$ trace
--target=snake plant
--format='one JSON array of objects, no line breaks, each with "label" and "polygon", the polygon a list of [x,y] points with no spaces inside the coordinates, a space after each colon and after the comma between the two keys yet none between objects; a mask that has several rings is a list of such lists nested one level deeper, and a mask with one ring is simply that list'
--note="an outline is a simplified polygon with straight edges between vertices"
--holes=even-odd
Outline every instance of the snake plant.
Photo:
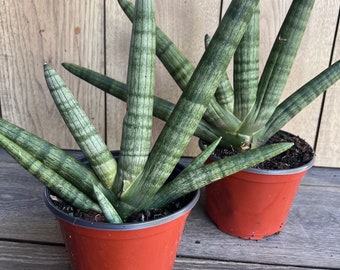
[{"label": "snake plant", "polygon": [[[229,81],[227,73],[223,74],[217,87],[213,84],[209,85],[215,92],[205,113],[194,134],[205,141],[210,143],[222,136],[220,145],[224,147],[231,147],[236,150],[253,149],[265,144],[276,133],[297,114],[333,84],[340,79],[340,60],[334,63],[297,90],[283,101],[279,103],[283,91],[305,30],[314,2],[313,0],[294,0],[291,5],[284,21],[273,45],[262,74],[259,71],[259,7],[254,9],[250,20],[240,42],[231,44],[234,58],[233,82]],[[156,31],[156,52],[158,57],[182,90],[187,91],[187,84],[194,73],[195,68],[184,55],[166,35],[157,26]],[[62,65],[72,73],[105,91],[125,101],[127,97],[125,84],[97,73],[91,70],[68,63]],[[154,104],[154,115],[166,122],[174,106],[168,101],[155,97]],[[128,0],[120,0],[119,2],[124,11],[132,22],[134,7]],[[241,32],[226,32],[233,41]],[[207,51],[211,45],[210,37],[206,36],[205,41]],[[233,9],[238,5],[232,1],[228,9]],[[240,17],[247,17],[246,11],[240,11]]]},{"label": "snake plant", "polygon": [[[135,8],[128,2],[120,1],[124,9],[128,8],[132,12],[133,22],[130,47],[127,83],[123,84],[108,78],[103,75],[72,65],[65,65],[70,69],[74,68],[87,76],[89,82],[112,90],[127,102],[127,111],[123,121],[122,138],[118,162],[116,161],[67,86],[60,77],[48,64],[44,64],[44,73],[48,88],[61,115],[79,146],[89,161],[90,167],[85,165],[64,151],[46,141],[19,127],[0,118],[0,145],[33,175],[56,194],[76,207],[85,211],[92,210],[103,213],[108,221],[114,223],[125,222],[132,214],[142,210],[162,207],[186,194],[233,173],[252,166],[284,151],[291,147],[290,143],[277,144],[262,147],[205,165],[207,159],[221,140],[218,129],[211,127],[207,120],[202,118],[207,108],[216,103],[214,96],[215,90],[225,76],[225,71],[251,21],[259,1],[233,1],[195,70],[189,63],[182,85],[184,91],[176,105],[154,97],[154,88],[155,59],[166,46],[164,58],[177,55],[177,51],[155,24],[154,5],[153,0],[138,0]],[[194,132],[210,134],[213,142],[187,167],[172,181],[166,182],[179,160]],[[167,121],[153,148],[151,144],[152,113],[158,114]],[[184,65],[175,74],[183,73]],[[174,62],[171,67],[178,67],[178,63]],[[177,61],[185,59],[181,55]]]}]

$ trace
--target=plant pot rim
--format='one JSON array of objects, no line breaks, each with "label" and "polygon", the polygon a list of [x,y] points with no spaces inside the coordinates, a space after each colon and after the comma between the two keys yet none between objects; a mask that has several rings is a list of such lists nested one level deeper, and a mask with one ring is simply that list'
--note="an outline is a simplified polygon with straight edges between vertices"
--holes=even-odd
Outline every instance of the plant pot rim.
[{"label": "plant pot rim", "polygon": [[249,168],[244,170],[244,171],[256,174],[273,175],[285,175],[294,174],[309,170],[314,164],[315,160],[315,155],[314,155],[312,160],[305,164],[299,167],[295,168],[288,169],[272,170],[256,168]]},{"label": "plant pot rim", "polygon": [[[312,159],[307,163],[301,166],[295,168],[285,169],[272,169],[274,170],[266,169],[254,168],[250,168],[243,170],[243,171],[256,174],[273,175],[286,175],[300,173],[308,170],[314,165],[315,161],[315,152]],[[204,149],[204,144],[202,140],[203,139],[199,139],[199,146],[201,150]],[[293,135],[292,133],[282,130],[278,131],[280,132]],[[211,156],[211,158],[216,160],[221,158],[215,156]]]},{"label": "plant pot rim", "polygon": [[153,220],[143,222],[129,223],[124,223],[116,224],[101,222],[94,222],[82,219],[77,217],[73,217],[66,214],[66,213],[55,206],[50,197],[51,194],[49,189],[45,187],[44,197],[45,203],[48,208],[56,217],[74,225],[89,228],[87,229],[102,230],[119,231],[138,230],[156,226],[172,221],[183,215],[189,211],[194,207],[198,200],[200,195],[200,191],[198,190],[192,193],[192,198],[184,207],[177,211],[171,214],[161,218]]}]

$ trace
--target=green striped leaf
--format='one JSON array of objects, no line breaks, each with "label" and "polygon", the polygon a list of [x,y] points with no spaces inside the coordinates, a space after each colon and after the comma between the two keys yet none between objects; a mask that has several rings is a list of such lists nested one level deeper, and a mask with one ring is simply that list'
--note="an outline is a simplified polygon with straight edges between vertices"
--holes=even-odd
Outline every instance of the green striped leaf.
[{"label": "green striped leaf", "polygon": [[123,223],[122,219],[121,218],[117,212],[114,207],[101,191],[102,190],[98,189],[95,185],[93,185],[93,189],[96,196],[98,202],[100,206],[107,221],[111,223]]},{"label": "green striped leaf", "polygon": [[204,164],[213,153],[217,146],[218,146],[221,139],[222,138],[219,138],[211,144],[210,144],[196,157],[195,158],[181,173],[181,174],[191,170],[195,170],[203,166]]},{"label": "green striped leaf", "polygon": [[205,112],[204,116],[204,120],[207,121],[210,125],[226,132],[232,132],[237,131],[239,126],[240,126],[241,122],[235,115],[228,110],[223,110],[217,101],[215,97],[212,97],[211,101]]},{"label": "green striped leaf", "polygon": [[117,203],[117,198],[114,194],[104,187],[95,175],[89,168],[67,153],[46,141],[23,129],[0,118],[0,133],[29,153],[52,170],[57,172],[61,176],[88,196],[94,199],[96,198],[93,193],[92,185],[95,184],[109,199],[111,203]]},{"label": "green striped leaf", "polygon": [[[156,27],[156,52],[158,57],[180,88],[185,92],[186,86],[194,71],[194,66],[190,62],[169,38],[164,34],[160,28]],[[218,121],[215,126],[228,131],[235,131],[241,122],[231,113],[222,109],[215,99],[211,99],[211,104],[206,111],[205,118],[208,122]],[[133,21],[133,12],[134,8],[131,2],[124,0],[118,0],[119,3],[124,11],[131,21]],[[216,91],[217,88],[212,90],[212,91]]]},{"label": "green striped leaf", "polygon": [[80,209],[84,211],[92,210],[100,213],[101,211],[100,207],[95,203],[86,195],[59,175],[59,174],[49,168],[30,154],[13,142],[6,137],[0,133],[0,146],[9,154],[21,165],[40,181],[43,184],[55,193],[73,206]]},{"label": "green striped leaf", "polygon": [[44,68],[44,72],[47,85],[58,109],[73,136],[89,161],[97,176],[107,188],[112,188],[116,173],[116,162],[100,136],[85,113],[81,108],[71,92],[57,73],[49,66],[45,63]]},{"label": "green striped leaf", "polygon": [[255,107],[248,115],[240,127],[239,132],[244,133],[249,133],[254,132],[262,128],[269,119],[276,108],[289,75],[297,52],[299,47],[315,0],[294,0],[291,5],[285,19],[277,36],[274,44],[267,61],[259,83]]},{"label": "green striped leaf", "polygon": [[155,37],[155,23],[154,4],[152,0],[141,0],[136,2],[136,7],[131,38],[130,49],[127,84],[128,97],[127,102],[127,111],[123,122],[122,139],[118,164],[117,183],[117,188],[121,190],[123,182],[125,189],[133,183],[142,172],[150,151],[152,131],[153,100],[154,92],[156,46]]},{"label": "green striped leaf", "polygon": [[234,94],[235,96],[234,111],[235,116],[242,121],[248,114],[254,105],[256,97],[259,75],[259,37],[260,33],[259,20],[259,8],[258,6],[253,16],[243,37],[234,55]]},{"label": "green striped leaf", "polygon": [[[188,82],[193,72],[194,68],[187,58],[185,57],[181,51],[179,51],[172,41],[164,34],[160,28],[156,26],[156,53],[159,58],[167,69],[169,73],[173,78],[181,89],[183,90]],[[135,7],[130,1],[126,0],[117,0],[122,9],[130,20],[132,23],[134,20],[134,11]]]},{"label": "green striped leaf", "polygon": [[[223,110],[228,111],[232,113],[234,110],[234,91],[227,74],[226,72],[225,74],[222,78],[221,82],[215,93],[215,97],[218,104],[220,105]],[[211,40],[211,38],[209,35],[205,35],[205,48],[207,48]]]},{"label": "green striped leaf", "polygon": [[288,97],[278,106],[270,119],[263,130],[261,130],[254,141],[255,147],[260,144],[264,141],[266,141],[277,132],[295,116],[308,105],[313,101],[321,94],[325,91],[332,85],[340,79],[340,61],[338,61],[332,65],[292,94]]},{"label": "green striped leaf", "polygon": [[228,112],[233,113],[234,111],[234,91],[227,74],[224,75],[221,82],[215,93],[215,97],[217,102],[221,107],[224,110]]},{"label": "green striped leaf", "polygon": [[244,169],[254,166],[259,163],[279,154],[289,149],[294,144],[290,143],[282,143],[278,144],[274,144],[239,153],[239,154],[215,161],[195,170],[189,170],[185,173],[181,174],[172,181],[162,187],[158,193],[156,194],[151,203],[152,207],[162,207],[186,194],[199,189],[220,179]]},{"label": "green striped leaf", "polygon": [[[178,174],[177,178],[182,176],[180,175],[185,174],[186,174],[190,171],[193,171],[202,167],[208,159],[212,154],[218,145],[221,139],[221,138],[209,145],[185,168]],[[154,199],[153,197],[149,199],[149,201],[142,207],[146,209],[153,208],[154,208]],[[157,198],[157,193],[156,196]]]},{"label": "green striped leaf", "polygon": [[[99,73],[94,71],[74,64],[68,63],[63,63],[63,66],[70,72],[80,78],[95,86],[109,94],[114,96],[119,99],[126,102],[127,100],[127,90],[126,85],[118,81]],[[154,96],[153,114],[154,116],[164,121],[167,121],[175,105],[172,103],[161,98]],[[219,136],[223,136],[217,129],[209,125],[205,120],[201,120],[199,125],[196,130],[194,135],[206,141],[212,142],[212,141],[216,140]]]}]

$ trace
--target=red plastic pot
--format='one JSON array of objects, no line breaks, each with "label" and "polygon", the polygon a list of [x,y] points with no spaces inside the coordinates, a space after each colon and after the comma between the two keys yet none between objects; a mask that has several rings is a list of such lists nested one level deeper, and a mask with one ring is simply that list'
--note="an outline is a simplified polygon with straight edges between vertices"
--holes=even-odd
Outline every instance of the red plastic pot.
[{"label": "red plastic pot", "polygon": [[107,269],[112,270],[168,270],[172,269],[179,244],[187,217],[199,198],[199,191],[194,193],[190,202],[179,211],[160,219],[139,223],[113,224],[97,222],[92,222],[77,218],[70,217],[62,211],[57,208],[51,200],[49,190],[46,188],[45,197],[46,205],[55,215],[59,223],[70,258],[72,266],[74,270],[103,270]]},{"label": "red plastic pot", "polygon": [[285,170],[276,170],[248,169],[234,174],[207,186],[206,189],[206,195],[207,213],[220,230],[228,234],[245,239],[258,240],[266,236],[272,235],[281,231],[286,222],[290,210],[302,178],[313,164],[314,160],[300,168]]},{"label": "red plastic pot", "polygon": [[[188,202],[182,209],[168,216],[147,222],[133,223],[114,224],[99,222],[93,222],[69,216],[55,206],[50,197],[50,192],[46,188],[45,195],[45,202],[47,206],[56,217],[60,225],[61,230],[70,258],[73,270],[171,270],[173,266],[180,241],[187,217],[198,200],[199,196],[199,191],[194,192],[188,196]],[[184,169],[183,165],[177,164],[172,174],[169,178],[170,180]],[[113,156],[118,160],[119,151],[112,151]],[[85,164],[88,164],[86,157],[79,160]]]}]

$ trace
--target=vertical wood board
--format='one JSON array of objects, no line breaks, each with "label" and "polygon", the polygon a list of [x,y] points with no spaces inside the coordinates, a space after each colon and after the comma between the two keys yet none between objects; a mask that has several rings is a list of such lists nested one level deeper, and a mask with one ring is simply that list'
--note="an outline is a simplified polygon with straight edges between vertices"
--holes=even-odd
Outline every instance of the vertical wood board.
[{"label": "vertical wood board", "polygon": [[70,1],[42,1],[36,0],[26,1],[22,0],[8,1],[2,0],[0,7],[0,63],[0,94],[2,117],[64,148],[73,148],[77,147],[61,118],[51,98],[44,79],[43,70],[43,64],[46,62],[56,69],[69,86],[100,132],[104,133],[104,97],[101,93],[89,91],[91,87],[75,78],[60,66],[62,62],[71,62],[87,66],[91,64],[92,68],[103,71],[103,42],[104,38],[103,25],[103,1],[80,0]]},{"label": "vertical wood board", "polygon": [[[321,72],[328,67],[331,55],[338,11],[339,3],[335,0],[329,1],[315,1],[314,7],[309,21],[289,79],[284,94],[285,97],[290,94],[316,76]],[[303,138],[314,147],[321,108],[322,94],[301,112],[290,122],[286,125],[285,129]],[[318,163],[319,153],[317,151],[317,156],[316,166]]]},{"label": "vertical wood board", "polygon": [[[59,1],[19,0],[10,1],[0,0],[0,108],[2,117],[42,137],[63,148],[78,148],[58,113],[48,92],[43,75],[42,64],[46,62],[52,65],[67,83],[103,137],[107,128],[108,142],[110,149],[119,149],[122,120],[126,109],[125,104],[113,97],[108,96],[105,105],[105,94],[74,77],[61,67],[61,62],[73,62],[103,73],[106,69],[108,75],[124,82],[126,77],[131,25],[116,1],[90,0]],[[184,1],[156,0],[157,23],[163,30],[196,66],[204,50],[203,38],[206,33],[212,35],[217,27],[221,0]],[[287,96],[320,72],[329,64],[339,9],[339,4],[337,0],[316,1],[307,29],[282,98]],[[340,150],[336,142],[336,135],[340,129],[338,123],[339,117],[338,94],[339,82],[327,92],[317,147],[317,158],[316,165],[336,167],[340,167]],[[263,0],[261,4],[261,54],[260,65],[262,70],[273,42],[292,0],[277,1]],[[321,98],[318,98],[284,128],[306,139],[310,144],[314,144],[321,110]],[[175,103],[181,92],[158,60],[157,62],[156,94]],[[199,151],[195,138],[184,155],[196,155]],[[164,124],[159,120],[155,119],[154,141]],[[334,50],[333,62],[340,58],[339,35]],[[223,1],[225,11],[231,0]],[[227,71],[232,80],[232,67]],[[106,15],[106,25],[104,21]]]},{"label": "vertical wood board", "polygon": [[[320,166],[335,167],[340,167],[340,145],[338,142],[338,135],[340,132],[340,80],[337,83],[327,90],[321,121],[318,142],[317,140],[316,152],[317,156],[316,161],[316,165]],[[340,33],[338,28],[338,32],[336,37],[334,51],[333,59],[333,63],[340,60]],[[338,10],[340,13],[340,3],[337,2]],[[338,27],[340,27],[340,23],[338,20]]]}]

